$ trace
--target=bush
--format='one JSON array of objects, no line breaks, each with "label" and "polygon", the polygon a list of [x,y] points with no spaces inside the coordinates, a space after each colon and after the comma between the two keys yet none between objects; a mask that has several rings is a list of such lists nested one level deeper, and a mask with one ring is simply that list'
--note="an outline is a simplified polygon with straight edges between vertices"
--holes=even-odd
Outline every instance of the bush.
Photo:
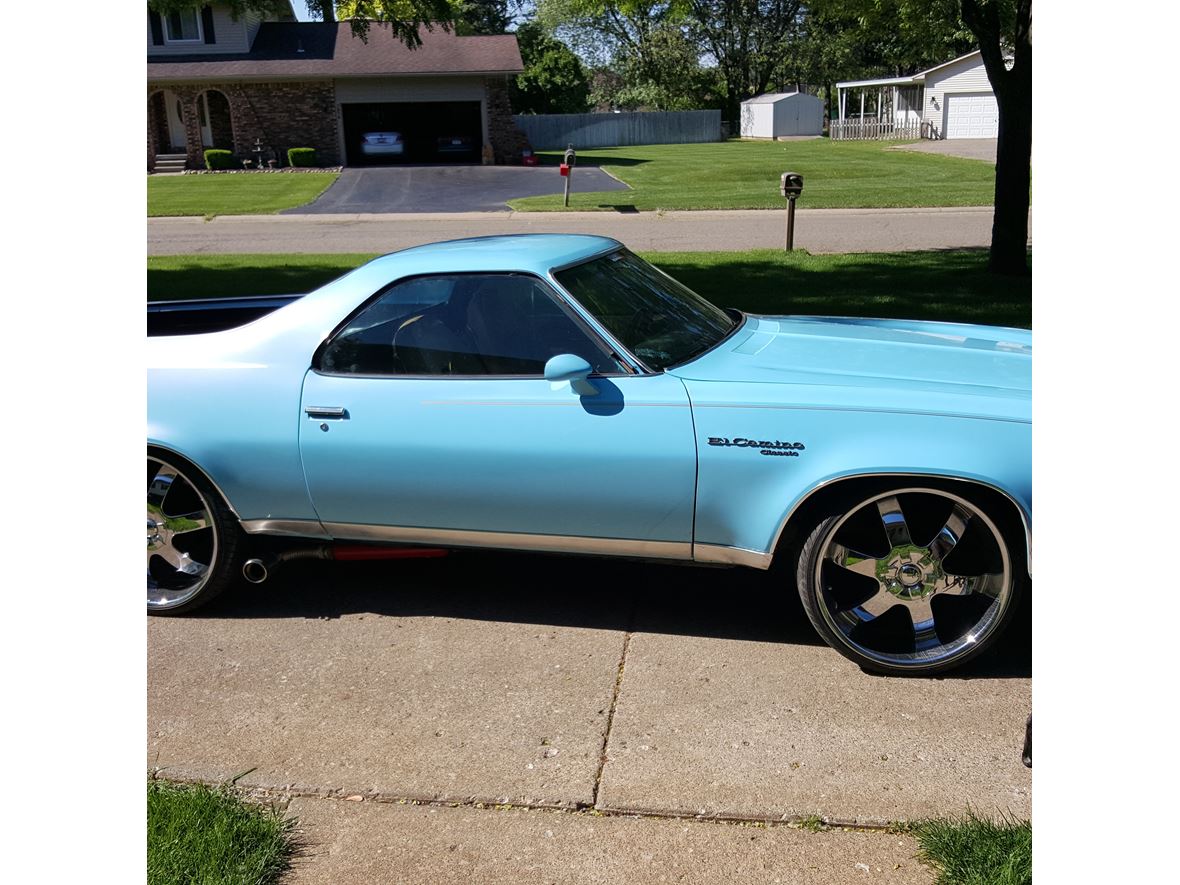
[{"label": "bush", "polygon": [[316,152],[315,148],[290,148],[287,152],[288,161],[290,166],[295,167],[317,167]]},{"label": "bush", "polygon": [[239,163],[234,157],[232,151],[221,149],[208,149],[204,151],[204,156],[206,168],[210,170],[217,170],[234,169],[239,167]]}]

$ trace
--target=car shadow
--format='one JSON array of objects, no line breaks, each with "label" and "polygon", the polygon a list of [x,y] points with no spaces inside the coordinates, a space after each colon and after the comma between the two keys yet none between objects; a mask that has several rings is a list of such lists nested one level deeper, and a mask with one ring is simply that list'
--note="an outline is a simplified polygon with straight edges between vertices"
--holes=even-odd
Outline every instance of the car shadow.
[{"label": "car shadow", "polygon": [[[332,619],[356,613],[394,617],[437,617],[677,635],[814,646],[824,645],[807,619],[793,585],[779,568],[766,572],[742,568],[718,568],[568,556],[487,552],[456,552],[444,558],[380,562],[334,563],[303,559],[285,565],[262,585],[239,584],[190,617],[202,618],[285,618]],[[942,678],[1026,678],[1031,675],[1031,621],[1027,601],[993,651]]]}]

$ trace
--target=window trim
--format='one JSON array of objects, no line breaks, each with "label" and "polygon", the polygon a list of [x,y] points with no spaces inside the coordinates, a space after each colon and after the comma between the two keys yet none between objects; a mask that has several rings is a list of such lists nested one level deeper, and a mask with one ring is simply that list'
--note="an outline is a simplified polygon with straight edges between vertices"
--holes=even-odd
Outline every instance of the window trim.
[{"label": "window trim", "polygon": [[[176,10],[162,17],[163,21],[163,33],[165,44],[185,44],[204,43],[202,16],[199,7],[193,7],[187,10]],[[174,38],[170,35],[172,19],[172,15],[179,15],[186,11],[193,13],[198,35],[194,38]]]},{"label": "window trim", "polygon": [[581,311],[573,309],[568,295],[559,287],[555,287],[550,280],[530,271],[518,270],[485,270],[410,274],[392,281],[367,298],[332,329],[314,351],[309,369],[319,375],[327,377],[376,379],[439,380],[544,380],[544,374],[421,374],[336,372],[323,369],[321,363],[324,351],[347,327],[353,320],[395,287],[414,280],[442,277],[479,276],[520,276],[530,278],[548,292],[557,306],[586,336],[591,343],[598,348],[605,357],[619,364],[621,371],[600,373],[592,372],[589,377],[598,378],[627,377],[638,374],[628,363],[630,356],[620,357],[625,351],[618,351],[581,316]]}]

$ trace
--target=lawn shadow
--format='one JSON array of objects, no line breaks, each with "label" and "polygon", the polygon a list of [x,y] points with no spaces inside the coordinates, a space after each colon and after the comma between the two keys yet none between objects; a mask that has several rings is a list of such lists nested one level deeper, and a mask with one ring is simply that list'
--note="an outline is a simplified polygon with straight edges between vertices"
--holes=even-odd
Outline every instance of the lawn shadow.
[{"label": "lawn shadow", "polygon": [[[578,151],[576,155],[575,167],[582,166],[594,167],[609,166],[629,167],[641,165],[652,162],[650,159],[588,153]],[[563,161],[564,151],[548,151],[537,153],[541,165],[558,167]]]},{"label": "lawn shadow", "polygon": [[825,256],[776,257],[771,251],[760,257],[714,255],[707,264],[669,252],[657,256],[660,268],[716,304],[758,314],[808,314],[931,320],[1029,327],[1032,319],[1032,277],[1005,277],[987,272],[987,250],[933,250],[881,256],[861,253],[835,257],[835,265]]},{"label": "lawn shadow", "polygon": [[194,265],[174,267],[149,267],[147,273],[148,301],[178,300],[202,298],[235,297],[252,295],[305,294],[337,278],[362,263],[363,257],[342,256],[338,259],[284,266],[277,264],[253,266],[248,265],[223,267]]}]

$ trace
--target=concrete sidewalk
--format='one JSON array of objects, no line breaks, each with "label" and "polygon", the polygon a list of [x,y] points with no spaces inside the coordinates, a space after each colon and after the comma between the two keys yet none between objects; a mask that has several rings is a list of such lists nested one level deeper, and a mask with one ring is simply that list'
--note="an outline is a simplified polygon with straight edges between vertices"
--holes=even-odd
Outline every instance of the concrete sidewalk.
[{"label": "concrete sidewalk", "polygon": [[[550,232],[596,234],[614,237],[633,249],[656,251],[737,251],[756,248],[782,249],[785,238],[786,210],[735,210],[731,211],[609,212],[498,212],[325,215],[220,216],[208,221],[198,218],[151,218],[148,224],[148,255],[212,253],[383,253],[434,241],[499,234]],[[992,207],[910,209],[799,209],[796,216],[795,246],[813,252],[867,252],[986,247],[990,242],[993,213]]]},{"label": "concrete sidewalk", "polygon": [[296,882],[433,881],[691,881],[930,881],[913,860],[914,843],[882,832],[803,833],[780,825],[817,815],[833,824],[870,825],[964,812],[1030,814],[1031,775],[1018,758],[1031,694],[1030,632],[1020,624],[986,660],[940,679],[890,679],[867,674],[819,642],[780,574],[519,555],[474,553],[390,565],[298,563],[258,588],[231,591],[194,617],[149,619],[148,763],[168,777],[219,782],[250,770],[237,784],[273,795],[293,796],[311,847]]}]

